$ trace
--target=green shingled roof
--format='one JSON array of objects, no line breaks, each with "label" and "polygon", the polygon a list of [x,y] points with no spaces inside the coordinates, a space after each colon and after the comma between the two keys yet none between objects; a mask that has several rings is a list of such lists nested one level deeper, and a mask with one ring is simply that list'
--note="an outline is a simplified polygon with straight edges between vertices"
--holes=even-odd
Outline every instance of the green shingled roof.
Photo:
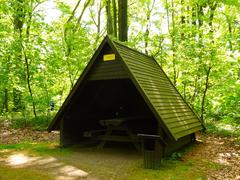
[{"label": "green shingled roof", "polygon": [[152,108],[159,117],[159,121],[163,121],[164,124],[175,139],[177,139],[186,135],[193,133],[202,129],[203,127],[200,121],[196,115],[184,100],[180,94],[177,90],[173,85],[167,76],[153,57],[146,56],[146,55],[136,51],[121,44],[114,41],[113,43],[133,77],[148,100],[152,107]]},{"label": "green shingled roof", "polygon": [[124,67],[132,81],[137,88],[147,104],[152,111],[159,123],[167,133],[176,140],[182,137],[203,129],[201,122],[197,116],[190,107],[185,101],[177,90],[173,85],[167,76],[159,65],[154,58],[146,55],[142,53],[130,48],[120,43],[113,41],[107,36],[103,41],[79,79],[68,97],[54,119],[50,125],[48,129],[50,131],[56,128],[54,128],[64,112],[64,110],[73,96],[77,89],[81,87],[81,82],[91,68],[92,65],[105,43],[108,43],[113,50],[120,58],[122,62]]}]

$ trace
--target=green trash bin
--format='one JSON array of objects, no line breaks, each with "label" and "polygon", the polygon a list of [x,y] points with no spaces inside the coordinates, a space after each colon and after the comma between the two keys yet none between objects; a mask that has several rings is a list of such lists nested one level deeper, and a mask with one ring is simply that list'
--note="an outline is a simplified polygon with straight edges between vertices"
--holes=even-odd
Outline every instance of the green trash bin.
[{"label": "green trash bin", "polygon": [[159,169],[161,165],[162,157],[163,153],[162,152],[162,148],[163,150],[162,144],[160,140],[160,136],[154,135],[139,134],[137,135],[141,138],[142,146],[142,150],[143,158],[144,168],[149,169]]}]

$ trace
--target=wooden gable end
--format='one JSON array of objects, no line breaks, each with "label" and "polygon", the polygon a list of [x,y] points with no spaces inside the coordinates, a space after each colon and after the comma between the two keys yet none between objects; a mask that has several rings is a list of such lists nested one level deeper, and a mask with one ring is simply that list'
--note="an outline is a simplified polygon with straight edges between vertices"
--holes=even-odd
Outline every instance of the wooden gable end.
[{"label": "wooden gable end", "polygon": [[96,60],[93,66],[88,75],[88,80],[98,80],[115,79],[119,79],[128,78],[127,72],[125,70],[122,63],[120,58],[119,57],[111,48],[108,44],[109,43],[106,43],[103,48]]}]

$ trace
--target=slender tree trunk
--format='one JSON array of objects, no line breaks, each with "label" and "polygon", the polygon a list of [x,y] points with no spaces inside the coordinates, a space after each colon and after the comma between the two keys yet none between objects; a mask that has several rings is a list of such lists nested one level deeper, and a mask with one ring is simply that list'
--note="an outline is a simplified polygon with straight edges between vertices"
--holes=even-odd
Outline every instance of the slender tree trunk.
[{"label": "slender tree trunk", "polygon": [[29,63],[28,58],[26,54],[24,46],[22,44],[22,49],[24,56],[25,63],[26,67],[26,76],[27,84],[30,95],[32,102],[33,112],[35,117],[37,117],[36,108],[35,102],[34,99],[31,85],[30,80],[30,74]]},{"label": "slender tree trunk", "polygon": [[106,4],[106,8],[107,20],[107,34],[112,35],[113,33],[113,25],[112,21],[111,8],[111,0],[107,0]]},{"label": "slender tree trunk", "polygon": [[199,28],[201,28],[203,24],[203,18],[204,14],[203,10],[204,6],[200,5],[198,11],[198,22]]},{"label": "slender tree trunk", "polygon": [[145,53],[148,54],[148,49],[147,51],[149,40],[150,25],[150,20],[152,11],[155,3],[155,0],[153,0],[152,7],[150,7],[150,3],[148,7],[147,18],[147,22],[146,29],[144,34],[145,48]]},{"label": "slender tree trunk", "polygon": [[175,37],[176,32],[175,25],[175,15],[174,4],[173,0],[171,1],[172,7],[172,30],[171,34],[172,42],[172,49],[173,53],[172,56],[173,72],[173,82],[174,86],[176,86],[177,78],[176,62],[176,52]]},{"label": "slender tree trunk", "polygon": [[2,108],[1,113],[5,112],[4,111],[4,108],[7,113],[9,109],[8,108],[8,90],[9,89],[5,88],[3,98]]},{"label": "slender tree trunk", "polygon": [[184,30],[185,22],[185,15],[183,14],[185,10],[184,9],[184,0],[181,0],[181,23],[180,21],[182,30],[181,33],[181,39],[184,40],[185,38]]},{"label": "slender tree trunk", "polygon": [[[203,93],[201,110],[201,115],[200,117],[203,124],[204,122],[205,105],[205,101],[208,89],[209,89],[209,82],[210,74],[212,67],[212,65],[208,65],[207,69],[206,70],[206,78],[205,85]],[[214,42],[213,33],[214,32],[213,25],[213,21],[214,15],[217,5],[217,3],[215,1],[211,2],[213,1],[209,2],[210,11],[209,24],[210,28],[209,33],[211,37],[212,41],[212,44],[216,43]],[[211,62],[213,61],[214,55],[214,51],[213,49],[209,50],[211,51]]]},{"label": "slender tree trunk", "polygon": [[34,99],[31,85],[30,80],[30,75],[29,62],[24,48],[23,46],[23,50],[22,48],[24,54],[24,58],[26,67],[26,79],[28,88],[32,102],[33,112],[35,117],[37,117],[36,108],[35,102]]},{"label": "slender tree trunk", "polygon": [[204,123],[204,119],[205,107],[205,100],[207,95],[207,91],[209,87],[209,78],[211,70],[211,67],[208,67],[206,74],[206,78],[204,90],[201,104],[201,114],[200,118],[202,122],[203,123]]},{"label": "slender tree trunk", "polygon": [[[74,27],[73,25],[72,27],[69,26],[72,20],[76,14],[76,12],[79,6],[80,6],[81,0],[78,0],[70,16],[64,25],[63,30],[63,43],[66,50],[65,49],[66,64],[67,62],[68,75],[71,85],[71,89],[73,88],[75,79],[73,72],[72,74],[71,66],[71,62],[69,59],[71,55],[72,49],[72,45],[70,41],[69,43],[69,36],[74,36],[75,34],[79,29],[83,15],[89,5],[91,1],[92,0],[86,0],[84,4],[81,12],[77,20],[77,22]],[[72,31],[69,31],[70,27]]]},{"label": "slender tree trunk", "polygon": [[113,32],[114,36],[115,37],[117,38],[117,13],[116,0],[112,0],[113,10],[113,30],[114,34]]},{"label": "slender tree trunk", "polygon": [[[31,83],[30,80],[31,82],[30,73],[29,60],[27,56],[25,47],[24,46],[22,41],[22,50],[24,57],[24,59],[26,67],[26,76],[27,84],[30,96],[31,96],[33,111],[35,118],[37,117],[36,108],[36,106],[33,94]],[[32,1],[30,5],[31,10],[28,10],[29,19],[27,20],[26,25],[27,25],[26,30],[26,43],[28,43],[30,34],[31,23],[32,19],[32,14],[34,9],[33,6]]]},{"label": "slender tree trunk", "polygon": [[95,16],[95,11],[96,11],[94,8],[93,10],[91,6],[89,9],[90,11],[90,15],[95,26],[96,26],[97,32],[94,44],[94,46],[95,48],[98,43],[100,39],[100,38],[103,34],[103,32],[101,32],[106,30],[105,29],[105,27],[102,31],[101,31],[101,13],[104,6],[102,4],[102,0],[98,0],[97,6],[97,13],[95,18],[94,14]]},{"label": "slender tree trunk", "polygon": [[[19,36],[21,40],[20,47],[21,45],[21,53],[20,57],[22,60],[22,55],[23,53],[23,58],[25,63],[26,71],[25,70],[26,75],[26,79],[27,85],[32,102],[33,112],[35,117],[37,117],[35,103],[31,86],[30,79],[30,72],[29,61],[26,52],[26,50],[23,44],[23,34],[22,36],[23,30],[23,25],[26,24],[26,35],[25,33],[26,42],[25,42],[27,45],[29,38],[30,34],[30,30],[32,18],[32,14],[34,10],[40,3],[39,3],[34,7],[33,8],[33,3],[31,0],[30,2],[23,0],[17,0],[14,5],[15,14],[14,15],[14,30],[19,33]],[[27,16],[28,14],[28,18]]]},{"label": "slender tree trunk", "polygon": [[177,78],[176,61],[176,57],[175,50],[176,52],[175,41],[175,20],[174,15],[175,17],[174,10],[174,4],[173,0],[171,0],[172,12],[171,16],[172,22],[172,31],[170,31],[170,24],[169,9],[168,0],[165,0],[166,6],[167,21],[168,31],[170,35],[172,44],[172,51],[173,51],[172,55],[172,59],[173,75],[173,83],[175,87],[176,85]]},{"label": "slender tree trunk", "polygon": [[228,30],[229,38],[228,36],[229,48],[231,52],[233,50],[232,39],[232,24],[230,18],[225,14],[227,25],[228,23]]},{"label": "slender tree trunk", "polygon": [[200,77],[198,76],[196,76],[194,82],[194,87],[193,94],[190,99],[191,104],[193,104],[198,94],[198,88],[199,90],[198,83]]},{"label": "slender tree trunk", "polygon": [[95,11],[96,10],[94,10],[90,8],[90,14],[94,24],[95,24],[95,25],[97,29],[97,36],[95,41],[95,45],[96,43],[97,45],[101,35],[101,19],[102,3],[101,4],[102,0],[98,0],[97,11],[97,16],[95,21],[95,17],[93,15]]},{"label": "slender tree trunk", "polygon": [[91,0],[86,0],[86,2],[84,4],[83,8],[79,17],[77,21],[77,25],[80,25],[83,15],[85,11],[89,4],[90,4]]},{"label": "slender tree trunk", "polygon": [[169,15],[169,9],[168,0],[165,0],[165,5],[166,3],[165,7],[166,5],[166,12],[167,18],[166,16],[167,22],[168,31],[170,34],[170,22],[169,18],[170,20]]},{"label": "slender tree trunk", "polygon": [[[200,31],[203,24],[203,19],[204,15],[203,8],[206,7],[206,4],[202,4],[200,3],[195,6],[197,7],[192,10],[195,15],[196,16],[197,16],[198,26],[198,34],[199,44],[201,47],[202,43],[202,36],[201,31]],[[191,21],[195,22],[194,25],[197,25],[196,22],[196,17],[192,16],[194,17],[191,17],[194,19]]]},{"label": "slender tree trunk", "polygon": [[101,26],[101,11],[102,9],[101,0],[100,0],[99,5],[99,7],[97,15],[97,28],[98,38],[100,36]]},{"label": "slender tree trunk", "polygon": [[119,40],[122,41],[127,41],[128,39],[128,25],[127,18],[128,20],[127,16],[128,18],[127,11],[127,0],[118,0],[118,13],[119,11],[118,15],[119,35]]}]

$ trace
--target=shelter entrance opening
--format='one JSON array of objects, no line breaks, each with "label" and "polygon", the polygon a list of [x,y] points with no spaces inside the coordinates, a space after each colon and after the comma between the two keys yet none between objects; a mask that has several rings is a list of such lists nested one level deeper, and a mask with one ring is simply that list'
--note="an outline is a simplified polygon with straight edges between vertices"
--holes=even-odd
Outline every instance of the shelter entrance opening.
[{"label": "shelter entrance opening", "polygon": [[68,135],[75,137],[82,137],[78,140],[89,138],[99,141],[99,146],[102,147],[108,142],[130,142],[134,144],[137,149],[138,139],[136,135],[140,133],[149,134],[157,134],[157,121],[140,94],[130,79],[119,79],[117,80],[91,80],[86,82],[85,86],[69,110],[68,116],[69,120],[66,122],[71,130]]}]

